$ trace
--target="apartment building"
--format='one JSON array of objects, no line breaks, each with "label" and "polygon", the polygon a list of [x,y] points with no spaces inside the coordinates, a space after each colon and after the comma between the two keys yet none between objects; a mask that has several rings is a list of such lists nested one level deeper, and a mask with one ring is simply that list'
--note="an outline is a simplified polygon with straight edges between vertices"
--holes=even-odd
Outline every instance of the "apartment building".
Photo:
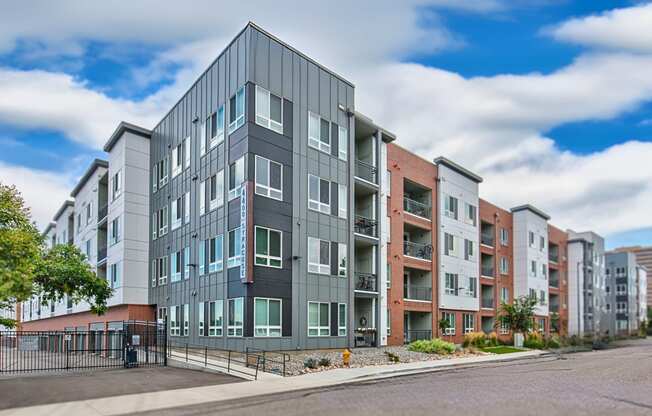
[{"label": "apartment building", "polygon": [[123,320],[155,320],[155,314],[148,301],[149,193],[149,131],[127,123],[121,123],[104,147],[108,160],[95,159],[71,192],[71,200],[65,201],[43,233],[47,246],[52,247],[57,244],[73,244],[85,254],[93,270],[100,276],[107,279],[114,292],[108,303],[108,311],[99,317],[91,312],[87,302],[74,303],[72,299],[66,298],[59,303],[43,304],[38,296],[22,304],[21,325],[22,330],[76,330],[104,332],[121,329]]},{"label": "apartment building", "polygon": [[[643,272],[647,274],[649,280],[649,274],[652,269],[652,246],[631,246],[629,247],[624,247],[618,248],[612,251],[619,252],[631,252],[635,254],[637,263],[644,268]],[[644,284],[647,288],[646,300],[648,307],[652,305],[652,284],[648,281]]]},{"label": "apartment building", "polygon": [[612,252],[606,252],[605,262],[606,300],[607,322],[609,333],[613,335],[627,335],[638,332],[640,322],[646,319],[647,309],[641,306],[646,304],[647,287],[640,283],[646,282],[647,277],[644,268],[638,265],[635,253],[630,251]]},{"label": "apartment building", "polygon": [[548,226],[548,256],[549,316],[550,314],[549,328],[550,332],[564,334],[568,334],[568,300],[568,233],[550,224]]}]

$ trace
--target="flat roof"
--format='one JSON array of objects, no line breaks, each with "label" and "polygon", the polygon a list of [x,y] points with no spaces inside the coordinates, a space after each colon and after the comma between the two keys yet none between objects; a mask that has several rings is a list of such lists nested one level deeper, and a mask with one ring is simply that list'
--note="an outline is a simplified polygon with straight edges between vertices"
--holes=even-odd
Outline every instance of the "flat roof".
[{"label": "flat roof", "polygon": [[381,134],[381,139],[386,143],[390,143],[396,140],[396,135],[393,133],[375,123],[372,118],[363,114],[358,111],[354,111],[354,117],[357,118],[359,122],[365,123],[374,128]]},{"label": "flat roof", "polygon": [[56,227],[56,222],[52,221],[48,223],[48,224],[41,234],[41,236],[45,236],[50,230]]},{"label": "flat roof", "polygon": [[478,183],[483,182],[483,178],[476,174],[456,163],[445,157],[441,156],[434,159],[432,163],[444,165],[462,175]]},{"label": "flat roof", "polygon": [[66,200],[54,215],[53,220],[55,221],[60,217],[67,207],[71,207],[74,205],[74,201],[70,200]]},{"label": "flat roof", "polygon": [[529,204],[525,204],[516,207],[510,208],[512,213],[524,210],[528,210],[538,215],[548,221],[552,218],[547,214],[535,207]]},{"label": "flat roof", "polygon": [[117,142],[120,137],[126,132],[130,132],[145,138],[150,139],[151,137],[151,131],[142,127],[123,121],[122,120],[118,126],[104,146],[103,149],[106,152],[110,152],[113,147]]},{"label": "flat roof", "polygon": [[106,168],[109,166],[108,161],[95,158],[87,170],[81,178],[78,183],[72,191],[70,196],[74,198],[79,192],[83,186],[97,168],[103,167]]}]

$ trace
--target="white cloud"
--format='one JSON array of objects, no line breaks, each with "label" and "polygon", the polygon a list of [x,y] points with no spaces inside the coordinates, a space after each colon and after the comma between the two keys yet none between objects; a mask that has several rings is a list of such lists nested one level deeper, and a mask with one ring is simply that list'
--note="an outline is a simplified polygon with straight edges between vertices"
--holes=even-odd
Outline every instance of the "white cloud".
[{"label": "white cloud", "polygon": [[642,4],[632,7],[612,10],[599,14],[571,19],[549,29],[545,31],[556,39],[582,45],[620,50],[625,49],[638,52],[652,52],[652,4]]}]

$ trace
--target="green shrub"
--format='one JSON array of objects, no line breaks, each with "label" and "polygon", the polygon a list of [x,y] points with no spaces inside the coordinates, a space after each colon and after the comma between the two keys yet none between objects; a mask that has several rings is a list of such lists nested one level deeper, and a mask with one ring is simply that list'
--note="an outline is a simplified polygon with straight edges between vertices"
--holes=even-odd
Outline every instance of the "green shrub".
[{"label": "green shrub", "polygon": [[326,357],[321,357],[319,361],[319,366],[329,367],[331,365],[331,361],[330,359]]},{"label": "green shrub", "polygon": [[531,332],[527,334],[527,335],[524,341],[523,346],[527,348],[534,349],[541,349],[545,348],[545,343],[540,333],[536,332]]},{"label": "green shrub", "polygon": [[555,336],[552,336],[546,340],[546,348],[551,349],[556,349],[560,348],[561,344],[559,337]]},{"label": "green shrub", "polygon": [[305,359],[304,360],[304,367],[306,368],[313,369],[317,368],[318,364],[316,359],[314,358],[309,357]]},{"label": "green shrub", "polygon": [[486,340],[486,335],[482,332],[472,332],[464,335],[462,347],[466,348],[470,346],[481,347],[485,346]]},{"label": "green shrub", "polygon": [[398,355],[389,351],[386,351],[385,353],[388,357],[389,361],[393,363],[399,363],[400,361],[400,359]]},{"label": "green shrub", "polygon": [[499,345],[499,341],[498,334],[494,331],[487,336],[486,341],[486,346],[497,346]]},{"label": "green shrub", "polygon": [[446,354],[452,354],[455,350],[455,344],[436,338],[431,340],[420,340],[412,342],[408,347],[408,350],[417,352],[421,352],[425,353],[432,354],[432,353],[445,355]]}]

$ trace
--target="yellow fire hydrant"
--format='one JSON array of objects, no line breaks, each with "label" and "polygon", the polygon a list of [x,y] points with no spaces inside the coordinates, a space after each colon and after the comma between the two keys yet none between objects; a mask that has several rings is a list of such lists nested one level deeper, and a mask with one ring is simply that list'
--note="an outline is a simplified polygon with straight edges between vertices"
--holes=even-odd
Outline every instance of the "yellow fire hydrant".
[{"label": "yellow fire hydrant", "polygon": [[342,358],[344,366],[347,366],[347,368],[350,364],[350,359],[351,353],[349,349],[344,349],[342,353]]}]

